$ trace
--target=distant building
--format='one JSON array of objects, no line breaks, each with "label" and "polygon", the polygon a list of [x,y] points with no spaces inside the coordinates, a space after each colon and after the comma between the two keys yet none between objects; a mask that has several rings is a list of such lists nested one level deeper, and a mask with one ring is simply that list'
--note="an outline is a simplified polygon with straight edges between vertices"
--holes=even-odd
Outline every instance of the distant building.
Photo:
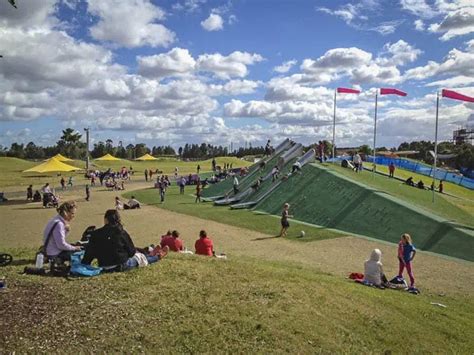
[{"label": "distant building", "polygon": [[455,145],[459,145],[464,143],[468,143],[472,145],[474,141],[474,127],[470,126],[472,127],[466,126],[468,127],[461,127],[460,129],[453,131],[453,141]]}]

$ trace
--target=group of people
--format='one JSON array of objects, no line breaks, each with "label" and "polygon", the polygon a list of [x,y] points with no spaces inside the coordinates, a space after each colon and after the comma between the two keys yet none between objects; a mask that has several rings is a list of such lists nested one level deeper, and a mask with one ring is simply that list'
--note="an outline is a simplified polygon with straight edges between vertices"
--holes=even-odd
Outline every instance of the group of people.
[{"label": "group of people", "polygon": [[45,184],[40,190],[42,191],[37,190],[33,194],[33,185],[29,185],[27,189],[27,198],[26,196],[27,201],[38,202],[43,202],[43,208],[58,207],[60,199],[58,195],[56,194],[54,189],[51,187],[49,183],[45,183]]},{"label": "group of people", "polygon": [[[420,179],[415,185],[415,183],[412,176],[411,176],[405,180],[405,184],[409,186],[416,187],[420,189],[425,189],[425,187],[424,182]],[[444,189],[444,187],[443,180],[440,180],[438,187],[438,192],[443,193]],[[432,182],[429,189],[430,190],[432,191],[436,189],[435,188],[434,182]]]},{"label": "group of people", "polygon": [[[123,227],[120,214],[117,209],[110,209],[105,212],[103,227],[89,231],[85,245],[75,245],[68,243],[66,239],[71,229],[71,224],[77,212],[77,206],[74,201],[62,203],[57,209],[58,214],[47,222],[43,235],[43,243],[46,256],[51,260],[69,261],[73,253],[85,250],[81,263],[89,266],[95,258],[100,267],[107,271],[125,271],[140,266],[145,266],[163,259],[170,250],[176,252],[185,252],[186,249],[178,231],[170,231],[161,238],[159,245],[152,245],[142,248],[136,247],[127,231]],[[199,255],[216,256],[212,239],[207,234],[206,230],[201,230],[195,244],[195,253]]]},{"label": "group of people", "polygon": [[[416,254],[416,249],[412,241],[410,234],[404,232],[401,237],[398,247],[398,253],[397,255],[399,263],[399,270],[395,280],[403,280],[403,274],[405,269],[406,269],[410,282],[408,290],[410,291],[415,290],[415,280],[412,267],[412,262]],[[383,265],[381,261],[382,254],[379,249],[374,249],[369,258],[364,265],[364,281],[365,283],[379,287],[387,286],[389,282],[384,273],[383,269]]]}]

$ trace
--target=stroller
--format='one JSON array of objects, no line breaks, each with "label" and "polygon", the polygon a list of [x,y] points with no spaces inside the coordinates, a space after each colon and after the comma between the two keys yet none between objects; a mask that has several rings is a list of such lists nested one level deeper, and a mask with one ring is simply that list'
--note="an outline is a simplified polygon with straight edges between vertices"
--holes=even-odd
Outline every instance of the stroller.
[{"label": "stroller", "polygon": [[46,208],[58,208],[59,204],[59,198],[55,195],[52,193],[44,193],[43,196],[43,206]]},{"label": "stroller", "polygon": [[4,253],[0,253],[0,267],[9,265],[13,260],[13,257],[9,254]]}]

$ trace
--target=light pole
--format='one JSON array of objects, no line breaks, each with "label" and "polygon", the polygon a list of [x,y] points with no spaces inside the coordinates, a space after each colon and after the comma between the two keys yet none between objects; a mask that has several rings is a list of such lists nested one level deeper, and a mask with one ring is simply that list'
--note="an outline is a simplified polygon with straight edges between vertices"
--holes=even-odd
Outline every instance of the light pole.
[{"label": "light pole", "polygon": [[86,133],[86,172],[90,171],[89,170],[89,140],[90,128],[84,128],[84,130]]}]

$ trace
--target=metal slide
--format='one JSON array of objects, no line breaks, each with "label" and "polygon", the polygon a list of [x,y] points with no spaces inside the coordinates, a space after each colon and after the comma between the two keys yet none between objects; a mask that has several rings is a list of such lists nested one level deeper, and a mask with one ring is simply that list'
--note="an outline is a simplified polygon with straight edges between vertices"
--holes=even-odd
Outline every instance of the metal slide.
[{"label": "metal slide", "polygon": [[[291,160],[302,153],[302,145],[299,143],[293,145],[290,149],[282,154],[279,158],[277,164],[280,169]],[[251,186],[249,186],[241,192],[238,193],[234,196],[230,198],[226,198],[214,201],[215,205],[227,205],[235,203],[240,201],[251,195],[254,191]],[[271,170],[268,170],[268,173],[265,175],[264,180],[271,178]],[[267,169],[274,169],[270,165]]]},{"label": "metal slide", "polygon": [[[296,143],[287,138],[275,148],[274,153],[270,156],[263,160],[267,163],[283,152],[291,147]],[[229,188],[225,191],[221,192],[214,196],[203,197],[202,200],[207,201],[215,201],[223,199],[231,194],[232,194],[233,188],[228,179],[218,183],[219,184],[225,183],[229,184]],[[260,161],[251,166],[249,173],[242,179],[241,183],[247,180],[252,178],[260,169],[259,167]],[[228,204],[227,202],[223,204]],[[226,200],[230,200],[229,198]],[[230,179],[231,177],[227,178]]]},{"label": "metal slide", "polygon": [[[273,192],[282,182],[281,179],[271,186],[269,190],[255,200],[242,203],[235,204],[230,207],[233,209],[239,209],[248,208],[252,207],[261,201]],[[314,161],[316,153],[314,149],[310,149],[309,151],[304,154],[301,158],[297,160],[301,165],[302,168],[305,165]],[[289,172],[288,177],[289,177],[293,174]]]}]

